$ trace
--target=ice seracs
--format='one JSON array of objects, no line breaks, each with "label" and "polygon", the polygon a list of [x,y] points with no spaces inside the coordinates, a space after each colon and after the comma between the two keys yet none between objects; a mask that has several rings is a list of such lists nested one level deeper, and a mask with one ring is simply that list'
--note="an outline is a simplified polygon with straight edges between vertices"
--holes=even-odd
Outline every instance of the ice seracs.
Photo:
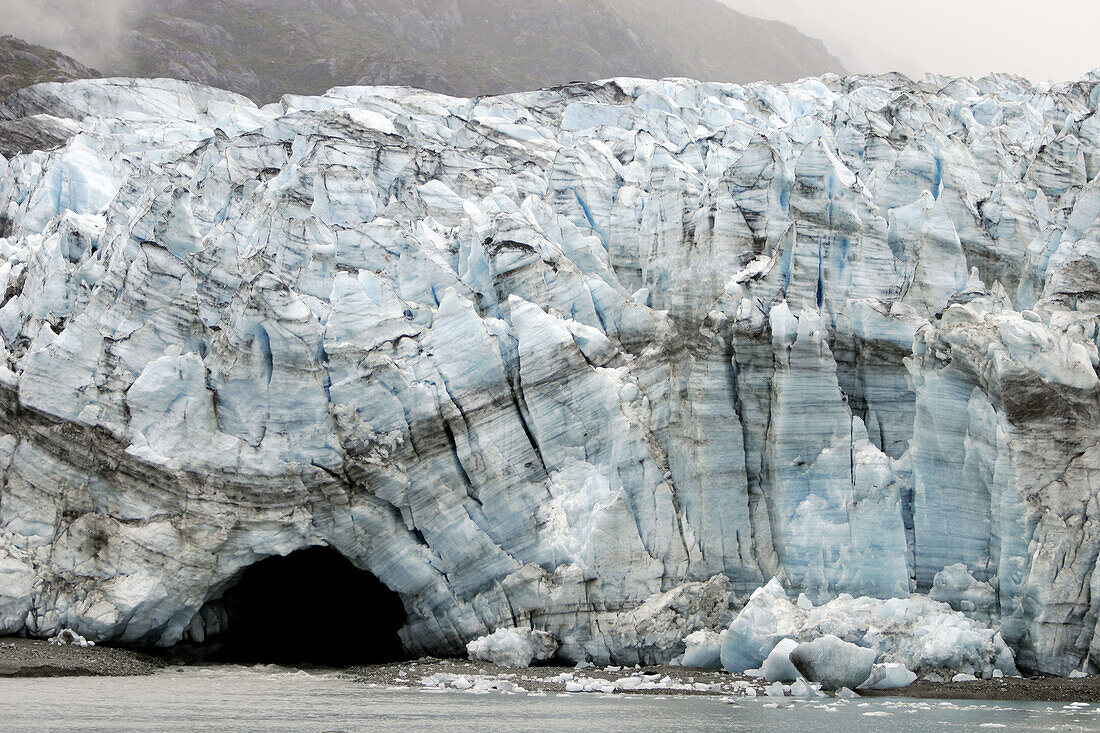
[{"label": "ice seracs", "polygon": [[[1098,220],[1098,80],[1095,73],[1071,84],[1034,86],[1005,75],[976,80],[828,76],[781,86],[619,79],[489,98],[460,99],[400,88],[343,88],[259,108],[239,96],[175,81],[98,80],[32,87],[6,99],[0,116],[19,120],[29,145],[0,163],[0,632],[50,637],[65,627],[96,641],[165,646],[226,631],[234,619],[217,601],[251,563],[314,545],[331,546],[403,599],[407,653],[461,654],[468,643],[502,628],[533,628],[560,639],[562,659],[633,664],[698,660],[758,670],[782,639],[807,642],[830,633],[917,673],[1012,673],[1012,656],[1027,672],[1093,671],[1100,659],[1096,505],[1100,451]],[[914,652],[918,631],[935,643]]]}]

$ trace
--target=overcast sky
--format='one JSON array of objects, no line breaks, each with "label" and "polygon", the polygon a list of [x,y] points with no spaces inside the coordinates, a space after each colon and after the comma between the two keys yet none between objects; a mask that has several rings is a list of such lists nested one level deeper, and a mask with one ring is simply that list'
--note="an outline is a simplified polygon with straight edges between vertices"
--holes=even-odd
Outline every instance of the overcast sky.
[{"label": "overcast sky", "polygon": [[994,70],[1018,73],[1035,81],[1075,79],[1100,66],[1100,0],[722,0],[735,9],[752,15],[785,21],[822,40],[853,72],[898,70],[918,78],[926,72],[980,76]]}]

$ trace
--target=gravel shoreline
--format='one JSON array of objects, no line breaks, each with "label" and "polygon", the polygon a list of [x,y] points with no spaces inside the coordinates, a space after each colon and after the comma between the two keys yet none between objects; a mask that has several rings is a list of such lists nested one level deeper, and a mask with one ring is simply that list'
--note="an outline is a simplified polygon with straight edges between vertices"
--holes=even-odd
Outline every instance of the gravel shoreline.
[{"label": "gravel shoreline", "polygon": [[[539,666],[526,669],[515,669],[464,660],[426,658],[421,660],[337,669],[367,686],[389,688],[523,691],[537,695],[584,691],[623,694],[736,696],[764,696],[765,681],[721,672],[667,666],[643,668]],[[39,639],[0,638],[0,679],[73,676],[148,676],[174,663],[156,656],[109,646],[84,647],[52,645]],[[992,679],[963,682],[936,682],[918,681],[905,688],[893,690],[860,690],[861,697],[899,697],[919,699],[1067,702],[1100,703],[1100,676],[1073,679],[1050,677]]]},{"label": "gravel shoreline", "polygon": [[150,674],[166,666],[163,661],[147,654],[119,648],[98,646],[85,648],[73,645],[54,645],[42,640],[13,638],[0,638],[0,678],[56,677],[69,676],[134,676]]},{"label": "gravel shoreline", "polygon": [[918,680],[904,689],[877,691],[860,690],[861,695],[867,697],[903,697],[921,699],[937,699],[1056,702],[1077,702],[1100,703],[1100,675],[1076,679],[1054,677],[1010,678],[961,682],[929,682]]}]

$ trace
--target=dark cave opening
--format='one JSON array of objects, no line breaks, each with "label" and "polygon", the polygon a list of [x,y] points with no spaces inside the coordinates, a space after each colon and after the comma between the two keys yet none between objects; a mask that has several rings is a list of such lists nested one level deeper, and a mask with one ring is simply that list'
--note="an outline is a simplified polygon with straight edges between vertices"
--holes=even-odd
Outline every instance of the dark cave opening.
[{"label": "dark cave opening", "polygon": [[267,558],[245,569],[237,582],[216,601],[227,621],[226,628],[207,640],[205,658],[215,661],[252,664],[265,663],[292,665],[346,666],[387,662],[405,659],[398,632],[407,621],[400,597],[371,573],[358,568],[338,552],[325,546],[298,550],[286,556]]}]

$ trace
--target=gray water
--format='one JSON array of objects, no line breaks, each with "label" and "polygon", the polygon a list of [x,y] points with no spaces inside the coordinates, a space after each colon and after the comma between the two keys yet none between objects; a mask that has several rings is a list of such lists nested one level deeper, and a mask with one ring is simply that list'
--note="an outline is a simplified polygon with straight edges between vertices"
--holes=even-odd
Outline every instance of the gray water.
[{"label": "gray water", "polygon": [[890,731],[968,731],[991,730],[1056,731],[1100,730],[1100,706],[1076,707],[1050,703],[956,702],[889,699],[861,700],[738,700],[735,705],[714,697],[671,697],[583,694],[560,695],[486,694],[385,689],[366,686],[336,674],[313,674],[270,667],[256,668],[195,668],[136,678],[72,678],[0,680],[0,730],[30,733],[37,731],[220,731],[301,731],[322,733],[332,731],[470,732],[475,731],[647,731],[840,731],[847,733]]}]

